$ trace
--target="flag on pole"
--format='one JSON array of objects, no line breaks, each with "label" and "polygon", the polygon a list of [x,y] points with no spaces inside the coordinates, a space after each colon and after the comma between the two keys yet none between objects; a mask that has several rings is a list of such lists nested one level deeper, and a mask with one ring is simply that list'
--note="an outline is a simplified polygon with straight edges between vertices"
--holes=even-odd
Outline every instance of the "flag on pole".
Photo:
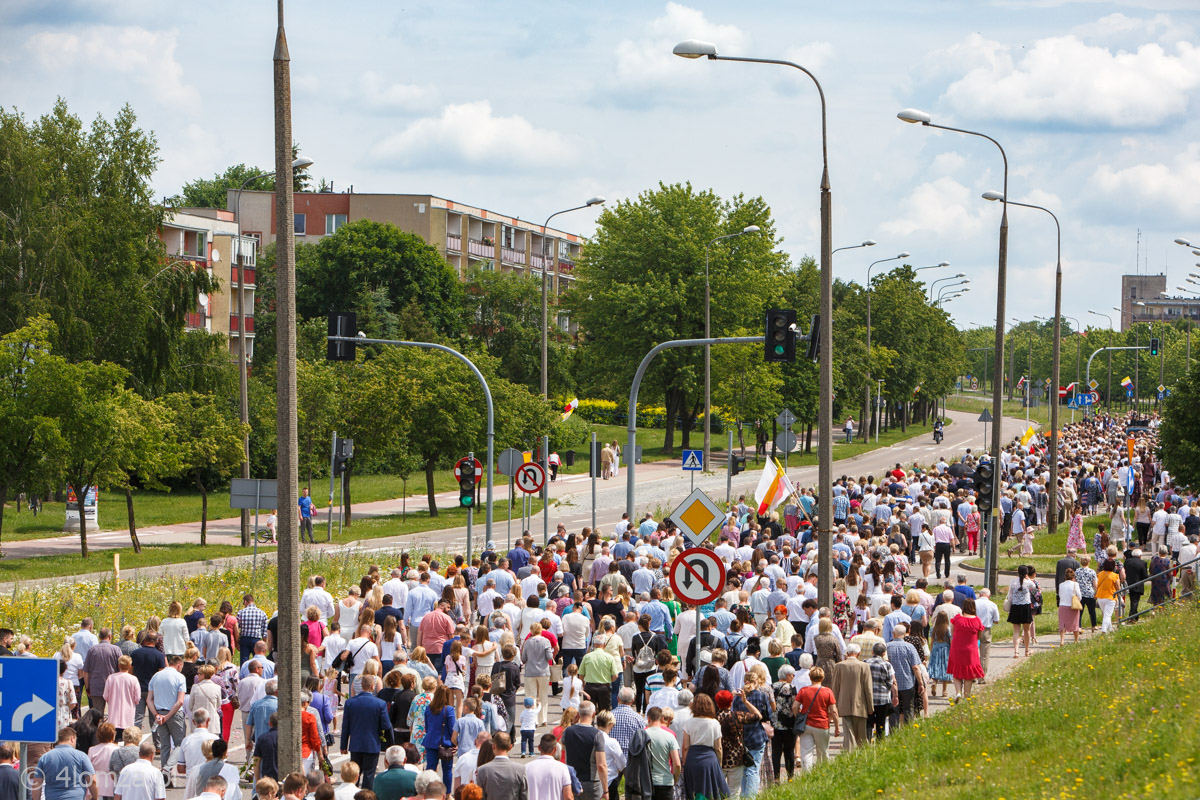
[{"label": "flag on pole", "polygon": [[576,397],[564,405],[562,416],[562,421],[566,421],[579,406],[579,399]]},{"label": "flag on pole", "polygon": [[758,515],[763,516],[767,514],[786,498],[795,492],[794,487],[776,460],[772,458],[767,460],[754,494],[758,507],[757,511]]},{"label": "flag on pole", "polygon": [[1129,376],[1125,376],[1121,381],[1121,385],[1126,388],[1129,388],[1133,382]]},{"label": "flag on pole", "polygon": [[1021,446],[1027,446],[1032,439],[1035,435],[1034,427],[1029,426],[1026,431],[1023,435],[1020,441]]}]

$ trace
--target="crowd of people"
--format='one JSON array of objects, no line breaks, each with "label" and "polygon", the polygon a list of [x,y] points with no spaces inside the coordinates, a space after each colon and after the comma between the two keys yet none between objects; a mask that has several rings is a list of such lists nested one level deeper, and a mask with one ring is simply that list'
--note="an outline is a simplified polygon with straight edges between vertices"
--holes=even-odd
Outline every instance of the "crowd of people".
[{"label": "crowd of people", "polygon": [[[930,711],[934,698],[970,699],[975,684],[987,681],[994,627],[1004,614],[1013,627],[1013,655],[1028,654],[1044,591],[1035,570],[1022,565],[999,606],[963,573],[951,576],[951,555],[978,552],[984,545],[974,483],[975,458],[965,458],[835,481],[831,535],[835,574],[831,604],[818,603],[815,492],[805,488],[777,510],[736,503],[711,548],[727,567],[727,584],[697,618],[674,598],[666,573],[685,543],[670,520],[623,518],[609,533],[559,530],[540,548],[527,534],[505,553],[491,543],[475,558],[404,554],[396,565],[370,568],[359,583],[330,592],[322,575],[310,576],[300,602],[301,772],[280,775],[277,622],[248,592],[235,602],[175,601],[139,628],[97,629],[89,618],[61,645],[57,746],[30,746],[35,800],[160,800],[174,783],[186,798],[356,800],[409,798],[615,800],[621,786],[630,800],[749,796],[826,761],[836,736],[845,750],[866,746]],[[1097,416],[1064,429],[1057,477],[1037,441],[1011,444],[1000,456],[1002,538],[1015,537],[1025,554],[1048,519],[1048,492],[1057,492],[1068,544],[1055,576],[1060,638],[1079,635],[1083,614],[1109,631],[1118,597],[1127,596],[1134,615],[1148,580],[1152,606],[1194,586],[1200,506],[1155,463],[1153,430],[1131,446],[1119,420]],[[0,630],[0,654],[33,654],[12,630]],[[1106,514],[1090,550],[1083,538],[1083,514]],[[4,773],[0,768],[0,800],[18,800]],[[63,775],[95,776],[76,785],[61,785]],[[12,749],[0,745],[0,766],[13,763]],[[1157,553],[1147,565],[1141,547]]]}]

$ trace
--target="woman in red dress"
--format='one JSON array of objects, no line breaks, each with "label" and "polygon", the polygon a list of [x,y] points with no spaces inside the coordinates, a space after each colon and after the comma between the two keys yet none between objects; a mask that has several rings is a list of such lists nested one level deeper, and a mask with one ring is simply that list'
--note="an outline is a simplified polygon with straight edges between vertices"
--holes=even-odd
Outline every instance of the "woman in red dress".
[{"label": "woman in red dress", "polygon": [[952,676],[958,698],[970,697],[974,681],[986,677],[980,662],[978,643],[980,634],[984,628],[982,623],[976,615],[975,599],[966,598],[963,604],[962,612],[951,621],[952,633],[947,672]]}]

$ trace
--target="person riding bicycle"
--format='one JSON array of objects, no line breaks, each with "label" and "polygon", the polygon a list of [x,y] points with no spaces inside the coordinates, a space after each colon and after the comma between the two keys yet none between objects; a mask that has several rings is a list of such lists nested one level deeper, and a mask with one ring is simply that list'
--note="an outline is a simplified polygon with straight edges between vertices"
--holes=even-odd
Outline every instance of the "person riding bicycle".
[{"label": "person riding bicycle", "polygon": [[270,534],[270,539],[271,543],[277,543],[277,535],[276,531],[277,521],[277,510],[273,509],[271,513],[267,516],[266,526]]}]

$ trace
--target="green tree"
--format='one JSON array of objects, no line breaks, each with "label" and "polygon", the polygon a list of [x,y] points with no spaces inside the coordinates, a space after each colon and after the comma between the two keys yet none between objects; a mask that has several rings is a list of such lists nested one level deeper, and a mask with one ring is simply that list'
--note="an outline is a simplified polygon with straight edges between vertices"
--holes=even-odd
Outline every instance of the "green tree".
[{"label": "green tree", "polygon": [[[759,225],[761,233],[723,241],[711,247],[710,278],[713,335],[722,335],[758,319],[782,290],[786,257],[776,250],[775,228],[767,204],[760,198],[722,200],[711,191],[695,191],[690,184],[663,185],[607,209],[599,217],[595,238],[585,250],[576,271],[578,280],[564,301],[581,330],[581,359],[598,366],[591,376],[593,391],[617,399],[627,390],[639,361],[654,345],[667,340],[701,337],[704,329],[705,246],[719,236],[740,232],[748,225]],[[666,407],[665,450],[673,452],[675,420],[680,418],[685,448],[703,404],[703,348],[673,349],[657,357],[646,378],[646,400],[661,399]]]},{"label": "green tree", "polygon": [[1177,486],[1200,486],[1200,372],[1191,372],[1177,381],[1163,403],[1162,422],[1159,432],[1160,451],[1164,466],[1170,473]]},{"label": "green tree", "polygon": [[359,220],[340,227],[334,235],[325,237],[303,257],[297,255],[297,311],[302,317],[323,319],[331,311],[359,311],[359,328],[371,335],[393,336],[414,323],[412,316],[419,315],[441,334],[454,333],[461,324],[461,285],[455,272],[436,249],[417,235],[403,231],[389,223]]},{"label": "green tree", "polygon": [[162,405],[170,410],[173,420],[174,444],[178,451],[180,474],[188,477],[201,492],[201,526],[200,545],[207,545],[207,495],[209,488],[228,480],[240,467],[243,461],[242,440],[244,433],[243,425],[232,415],[220,407],[213,396],[192,392],[177,392],[162,397]]},{"label": "green tree", "polygon": [[[243,164],[236,164],[210,178],[198,178],[185,184],[180,194],[169,199],[168,204],[173,207],[188,207],[226,209],[228,201],[228,189],[238,190],[243,183],[256,176],[264,176],[248,182],[245,190],[273,192],[275,187],[274,170]],[[310,168],[293,166],[293,192],[308,191],[311,184]],[[292,150],[293,161],[298,158],[300,149],[298,144],[294,144]]]},{"label": "green tree", "polygon": [[194,310],[198,294],[213,288],[207,273],[184,263],[169,262],[157,234],[165,211],[154,199],[151,178],[159,157],[154,135],[139,128],[133,110],[124,106],[111,121],[98,117],[87,130],[60,99],[50,113],[31,123],[17,112],[0,111],[0,237],[0,333],[16,330],[36,314],[47,313],[55,324],[53,343],[55,352],[70,361],[89,360],[114,362],[128,370],[137,389],[150,395],[160,386],[188,312]]},{"label": "green tree", "polygon": [[180,473],[179,452],[170,435],[172,424],[171,413],[160,403],[135,397],[131,399],[131,412],[119,432],[121,438],[117,452],[119,456],[114,475],[114,484],[121,488],[125,497],[129,533],[134,551],[141,553],[141,544],[137,533],[133,489],[135,480],[143,487],[164,491],[168,490],[163,479]]},{"label": "green tree", "polygon": [[[329,449],[339,416],[343,386],[332,364],[324,361],[297,360],[297,373],[298,442],[300,446],[299,471],[306,476],[305,484],[311,489],[314,474],[322,476],[330,461]],[[349,434],[343,430],[343,436]]]},{"label": "green tree", "polygon": [[[773,418],[783,407],[782,391],[784,380],[780,370],[765,362],[763,344],[731,345],[712,348],[713,404],[735,418],[739,445],[744,453],[745,449],[744,425]],[[733,332],[734,336],[758,335],[759,331],[745,329]]]},{"label": "green tree", "polygon": [[52,394],[48,394],[61,359],[50,354],[50,339],[54,326],[46,316],[39,316],[25,326],[0,338],[0,535],[3,530],[3,511],[8,498],[24,490],[33,492],[49,483],[54,474],[53,468],[46,474],[38,474],[58,461],[59,421],[55,413]]},{"label": "green tree", "polygon": [[[127,433],[140,424],[145,402],[124,386],[130,374],[121,367],[107,362],[99,363],[88,362],[70,363],[60,359],[47,359],[50,368],[37,377],[46,384],[38,389],[53,399],[53,414],[58,420],[59,446],[62,454],[61,470],[63,476],[82,502],[90,489],[120,484],[125,480],[125,468],[130,462],[129,449],[133,440]],[[81,508],[79,533],[82,557],[88,558],[86,517]]]}]

